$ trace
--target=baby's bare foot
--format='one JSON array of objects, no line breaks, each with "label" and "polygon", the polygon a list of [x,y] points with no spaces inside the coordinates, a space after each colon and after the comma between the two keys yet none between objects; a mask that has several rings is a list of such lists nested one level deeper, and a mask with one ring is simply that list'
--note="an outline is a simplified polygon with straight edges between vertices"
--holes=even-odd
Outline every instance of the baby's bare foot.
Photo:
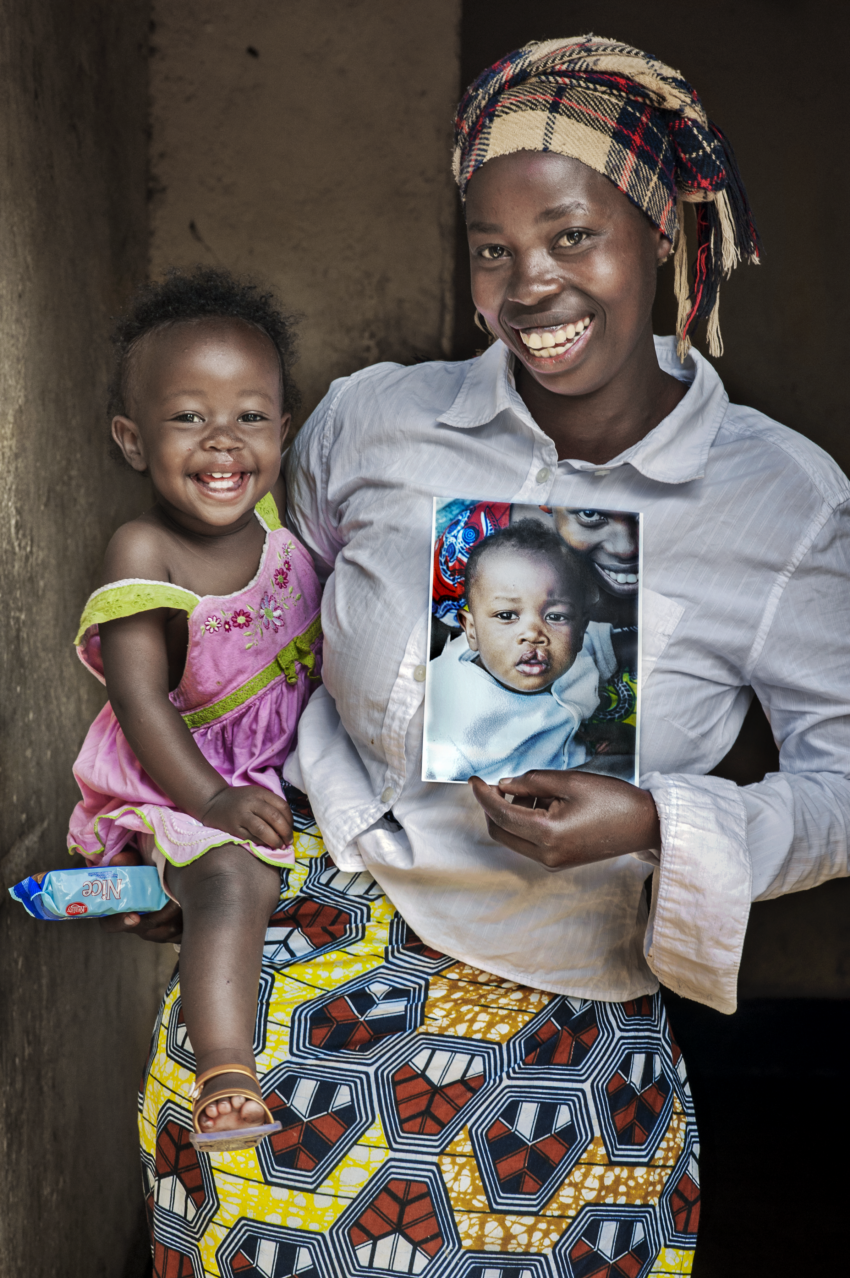
[{"label": "baby's bare foot", "polygon": [[210,1080],[204,1087],[201,1102],[205,1094],[219,1093],[233,1083],[233,1092],[228,1096],[206,1105],[199,1116],[198,1122],[203,1133],[232,1130],[262,1125],[268,1121],[265,1111],[257,1098],[244,1090],[245,1075],[224,1073]]}]

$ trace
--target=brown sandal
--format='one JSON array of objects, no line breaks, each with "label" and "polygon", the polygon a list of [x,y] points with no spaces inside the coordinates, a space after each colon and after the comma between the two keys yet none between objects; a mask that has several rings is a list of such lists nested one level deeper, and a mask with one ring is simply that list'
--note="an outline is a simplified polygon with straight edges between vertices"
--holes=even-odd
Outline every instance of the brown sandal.
[{"label": "brown sandal", "polygon": [[[275,1121],[259,1090],[259,1083],[256,1072],[240,1064],[226,1064],[208,1070],[196,1077],[191,1093],[193,1102],[192,1117],[194,1130],[189,1140],[196,1150],[207,1153],[240,1150],[254,1148],[263,1138],[283,1129],[281,1123]],[[257,1101],[264,1110],[268,1121],[265,1125],[201,1133],[199,1126],[200,1114],[208,1105],[236,1094],[232,1087],[200,1099],[204,1086],[210,1079],[229,1073],[237,1073],[249,1077],[257,1087],[257,1094],[246,1089],[244,1094]]]}]

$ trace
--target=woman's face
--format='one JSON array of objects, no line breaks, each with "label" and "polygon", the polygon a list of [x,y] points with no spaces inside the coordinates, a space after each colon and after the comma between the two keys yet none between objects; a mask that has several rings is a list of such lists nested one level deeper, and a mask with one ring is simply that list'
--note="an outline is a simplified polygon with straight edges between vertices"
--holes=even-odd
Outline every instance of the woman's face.
[{"label": "woman's face", "polygon": [[575,551],[589,555],[597,581],[607,593],[623,598],[636,597],[639,587],[639,552],[637,519],[632,515],[623,515],[589,509],[553,508],[552,513],[557,531]]},{"label": "woman's face", "polygon": [[491,328],[505,342],[540,386],[560,395],[587,395],[609,383],[633,356],[640,342],[651,338],[651,308],[655,294],[657,266],[668,255],[670,244],[610,181],[575,159],[553,154],[522,151],[488,161],[473,175],[468,188],[466,210],[474,303]]}]

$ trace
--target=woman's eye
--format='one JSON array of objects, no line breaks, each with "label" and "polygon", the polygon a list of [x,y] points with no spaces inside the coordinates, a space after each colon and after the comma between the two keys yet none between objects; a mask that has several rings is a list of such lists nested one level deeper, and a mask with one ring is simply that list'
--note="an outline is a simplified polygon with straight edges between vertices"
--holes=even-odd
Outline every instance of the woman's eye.
[{"label": "woman's eye", "polygon": [[478,250],[478,255],[486,260],[500,260],[506,256],[508,252],[504,247],[497,245],[488,245]]},{"label": "woman's eye", "polygon": [[588,527],[601,527],[607,523],[607,517],[599,511],[591,510],[582,510],[574,512],[576,520],[583,526]]},{"label": "woman's eye", "polygon": [[583,242],[588,233],[583,230],[569,230],[561,235],[558,242],[559,246],[575,246]]}]

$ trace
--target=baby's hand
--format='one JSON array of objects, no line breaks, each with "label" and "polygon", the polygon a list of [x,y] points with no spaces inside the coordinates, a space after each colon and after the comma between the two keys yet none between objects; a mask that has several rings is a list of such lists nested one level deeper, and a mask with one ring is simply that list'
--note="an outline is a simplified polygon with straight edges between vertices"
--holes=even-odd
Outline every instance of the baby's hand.
[{"label": "baby's hand", "polygon": [[293,827],[290,809],[285,800],[260,786],[230,786],[217,793],[209,803],[200,818],[204,825],[224,831],[241,840],[247,840],[276,850],[290,841]]}]

